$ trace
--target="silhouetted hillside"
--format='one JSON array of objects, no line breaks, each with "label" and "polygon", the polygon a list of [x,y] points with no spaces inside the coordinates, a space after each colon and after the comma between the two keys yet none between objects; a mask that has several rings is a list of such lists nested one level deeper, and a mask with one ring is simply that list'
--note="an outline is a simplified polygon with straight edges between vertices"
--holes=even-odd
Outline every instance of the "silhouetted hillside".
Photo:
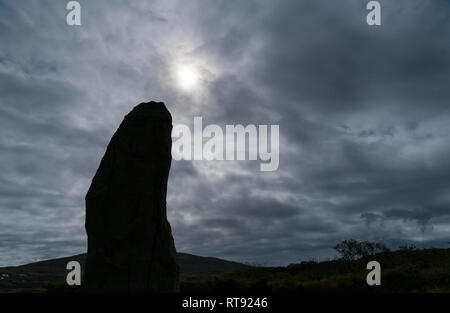
[{"label": "silhouetted hillside", "polygon": [[[181,292],[192,293],[281,293],[322,292],[429,292],[450,293],[450,249],[428,249],[418,250],[410,249],[380,253],[356,260],[347,260],[341,259],[320,262],[308,261],[290,265],[286,267],[253,267],[216,258],[206,258],[183,253],[178,253],[182,277]],[[66,272],[65,267],[68,261],[77,260],[84,265],[85,254],[75,256],[39,262],[17,267],[0,268],[0,291],[37,291],[46,292],[46,286],[53,287],[52,291],[68,291],[64,286]],[[381,286],[367,286],[366,277],[369,271],[365,267],[370,260],[377,260],[381,265]]]},{"label": "silhouetted hillside", "polygon": [[[15,267],[6,267],[0,268],[0,292],[17,291],[45,291],[46,285],[65,282],[67,273],[66,266],[69,261],[79,261],[83,269],[85,261],[86,253],[74,256],[43,261]],[[243,269],[250,268],[250,266],[235,262],[228,261],[217,258],[207,257],[202,257],[184,253],[177,253],[179,263],[181,272],[181,279],[193,278],[202,279],[206,279],[214,276],[218,276],[230,272]]]},{"label": "silhouetted hillside", "polygon": [[[200,280],[196,279],[189,279],[182,281],[181,292],[218,293],[226,293],[233,292],[240,293],[255,292],[259,294],[264,293],[332,292],[429,292],[450,293],[450,249],[433,249],[415,250],[411,249],[380,253],[356,260],[346,260],[342,259],[320,262],[311,261],[294,264],[284,267],[254,267],[227,274],[217,279]],[[366,277],[369,272],[366,268],[367,263],[372,260],[377,260],[381,265],[381,286],[369,286],[366,282]]]}]

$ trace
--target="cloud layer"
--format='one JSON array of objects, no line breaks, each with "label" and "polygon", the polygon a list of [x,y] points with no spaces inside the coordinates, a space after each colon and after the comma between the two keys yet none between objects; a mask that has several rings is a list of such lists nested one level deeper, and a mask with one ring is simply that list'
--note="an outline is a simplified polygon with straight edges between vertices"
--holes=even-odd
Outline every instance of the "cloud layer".
[{"label": "cloud layer", "polygon": [[[311,257],[333,257],[333,245],[343,239],[382,240],[391,245],[408,242],[421,246],[446,246],[450,236],[450,109],[450,18],[450,2],[416,0],[382,1],[382,27],[370,27],[365,23],[367,1],[177,1],[82,1],[82,26],[70,27],[65,24],[66,1],[4,1],[0,2],[0,258],[0,265],[10,265],[84,252],[86,248],[84,225],[84,197],[109,140],[124,116],[138,103],[151,100],[164,101],[172,112],[174,123],[192,124],[194,116],[202,116],[205,124],[280,124],[280,166],[277,172],[259,172],[259,162],[227,161],[178,161],[173,163],[169,185],[168,212],[178,251],[263,264],[286,264]],[[178,87],[175,70],[182,65],[194,66],[200,74],[201,82],[194,92],[187,93]]]}]

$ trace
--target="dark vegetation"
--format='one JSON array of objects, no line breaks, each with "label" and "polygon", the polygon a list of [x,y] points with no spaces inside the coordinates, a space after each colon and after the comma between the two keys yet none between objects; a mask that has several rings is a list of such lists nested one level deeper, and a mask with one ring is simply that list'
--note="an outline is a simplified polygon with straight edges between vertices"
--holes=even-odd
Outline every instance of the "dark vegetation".
[{"label": "dark vegetation", "polygon": [[[404,246],[395,251],[389,250],[384,244],[364,241],[345,240],[334,247],[341,257],[333,260],[319,262],[314,260],[304,261],[284,267],[248,266],[215,258],[206,258],[183,254],[179,255],[182,272],[181,293],[220,293],[229,294],[252,293],[263,294],[276,293],[289,294],[293,293],[354,292],[423,293],[450,293],[450,249],[417,249],[413,246]],[[6,291],[0,280],[0,291],[7,292],[72,292],[80,289],[66,286],[63,278],[65,274],[65,263],[73,257],[36,263],[15,268],[0,268],[0,273],[6,274],[6,269],[23,283],[13,283]],[[381,264],[381,286],[367,286],[366,277],[369,272],[366,268],[367,263],[374,260]],[[63,269],[58,275],[52,274],[56,268]],[[84,255],[76,256],[83,262]]]},{"label": "dark vegetation", "polygon": [[[361,242],[353,240],[345,240],[334,247],[342,257],[334,260],[320,262],[314,261],[304,261],[298,264],[292,264],[286,267],[254,267],[206,280],[188,279],[182,281],[181,292],[210,293],[278,293],[337,292],[393,292],[408,293],[412,292],[443,293],[450,293],[450,249],[425,249],[419,250],[412,246],[405,246],[395,251],[390,251],[383,243]],[[366,282],[366,277],[369,272],[366,268],[367,263],[374,260],[381,264],[381,286],[369,286]]]}]

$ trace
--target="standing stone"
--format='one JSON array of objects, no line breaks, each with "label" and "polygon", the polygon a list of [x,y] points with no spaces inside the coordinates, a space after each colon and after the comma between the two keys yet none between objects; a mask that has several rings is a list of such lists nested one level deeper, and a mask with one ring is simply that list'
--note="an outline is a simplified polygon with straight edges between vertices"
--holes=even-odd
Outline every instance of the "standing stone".
[{"label": "standing stone", "polygon": [[173,237],[166,213],[166,200],[168,177],[171,164],[171,141],[172,117],[163,102],[140,103],[126,116],[111,140],[103,157],[86,196],[86,229],[88,237],[88,250],[84,281],[85,290],[96,292],[179,292],[179,271]]}]

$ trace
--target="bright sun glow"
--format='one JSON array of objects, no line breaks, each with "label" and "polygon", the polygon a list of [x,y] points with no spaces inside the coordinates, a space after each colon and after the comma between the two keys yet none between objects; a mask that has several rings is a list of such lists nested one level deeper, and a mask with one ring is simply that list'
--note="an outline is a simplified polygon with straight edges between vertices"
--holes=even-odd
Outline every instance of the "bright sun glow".
[{"label": "bright sun glow", "polygon": [[197,84],[198,86],[199,76],[196,70],[191,67],[183,66],[185,67],[181,67],[178,71],[178,78],[179,84],[181,88],[187,91],[189,91],[196,87]]}]

